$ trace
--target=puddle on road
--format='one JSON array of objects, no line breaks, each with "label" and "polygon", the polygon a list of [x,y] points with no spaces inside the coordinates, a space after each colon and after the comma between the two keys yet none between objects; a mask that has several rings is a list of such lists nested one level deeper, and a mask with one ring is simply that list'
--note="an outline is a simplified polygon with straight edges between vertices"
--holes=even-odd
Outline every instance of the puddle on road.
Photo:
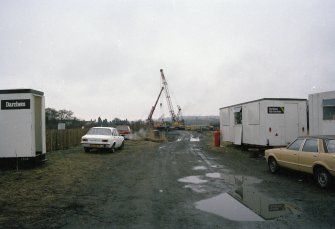
[{"label": "puddle on road", "polygon": [[203,166],[195,166],[195,168],[194,166],[192,170],[207,170],[207,167]]},{"label": "puddle on road", "polygon": [[200,193],[204,193],[208,191],[201,185],[199,185],[197,184],[198,185],[191,184],[187,185],[185,185],[184,188],[188,188],[192,190],[193,192]]},{"label": "puddle on road", "polygon": [[250,187],[255,184],[258,184],[262,182],[262,180],[254,177],[249,176],[235,175],[229,175],[220,173],[220,178],[221,178],[227,183],[231,185],[236,188],[243,187]]},{"label": "puddle on road", "polygon": [[[189,176],[180,179],[177,181],[184,183],[189,183],[183,187],[186,188],[188,188],[192,190],[194,192],[199,193],[203,193],[207,191],[201,184],[207,183],[209,181],[201,179],[200,176]],[[203,166],[205,169],[207,168]],[[202,166],[197,166],[200,167]]]},{"label": "puddle on road", "polygon": [[199,177],[201,176],[189,176],[187,177],[186,177],[178,179],[179,182],[187,183],[198,184],[209,182],[206,180],[204,180]]},{"label": "puddle on road", "polygon": [[201,210],[204,211],[216,214],[230,220],[237,221],[264,221],[264,219],[259,216],[251,210],[250,209],[246,207],[234,198],[227,193],[224,193],[217,196],[213,197],[209,199],[203,200],[196,203],[196,208]]},{"label": "puddle on road", "polygon": [[[232,175],[226,174],[231,172],[223,167],[223,166],[212,163],[213,158],[208,158],[206,154],[201,150],[195,147],[191,147],[191,152],[203,159],[199,161],[205,162],[208,169],[215,168],[214,171],[220,171],[221,173],[214,172],[204,174],[209,180],[205,180],[204,176],[192,176],[179,179],[178,181],[188,183],[184,188],[188,188],[197,193],[205,193],[212,188],[212,191],[217,191],[219,186],[225,186],[224,190],[231,190],[208,199],[202,200],[195,203],[196,208],[211,213],[215,214],[230,220],[239,221],[261,221],[273,219],[291,214],[301,214],[300,210],[292,204],[287,202],[277,200],[269,197],[270,193],[261,193],[255,188],[255,184],[261,183],[262,180],[250,176]],[[194,166],[192,170],[197,170],[198,166]],[[213,181],[213,179],[221,179],[218,181]],[[190,141],[195,138],[192,135]],[[217,186],[219,182],[221,185]]]},{"label": "puddle on road", "polygon": [[230,220],[239,221],[262,221],[276,218],[290,214],[299,214],[300,212],[294,205],[272,199],[257,191],[253,186],[253,185],[262,181],[259,179],[247,176],[242,176],[228,175],[217,173],[207,173],[206,176],[213,178],[222,178],[227,184],[231,185],[232,190],[227,193],[223,193],[217,196],[194,203],[198,209],[218,215]]},{"label": "puddle on road", "polygon": [[193,135],[191,135],[190,140],[190,142],[199,142],[200,141],[199,137],[193,137]]},{"label": "puddle on road", "polygon": [[219,173],[206,173],[206,177],[213,178],[221,178],[221,174]]}]

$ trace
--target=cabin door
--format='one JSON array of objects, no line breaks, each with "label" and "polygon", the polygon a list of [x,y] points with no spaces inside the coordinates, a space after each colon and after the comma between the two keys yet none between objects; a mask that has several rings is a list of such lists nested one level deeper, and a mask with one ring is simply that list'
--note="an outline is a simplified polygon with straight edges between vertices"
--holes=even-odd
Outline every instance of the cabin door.
[{"label": "cabin door", "polygon": [[299,123],[298,116],[299,118],[298,108],[298,104],[294,103],[288,103],[290,104],[285,104],[285,143],[287,144],[293,141],[299,134]]},{"label": "cabin door", "polygon": [[237,125],[239,126],[234,126],[234,135],[235,133],[234,140],[234,144],[237,145],[241,145],[242,143],[242,125]]}]

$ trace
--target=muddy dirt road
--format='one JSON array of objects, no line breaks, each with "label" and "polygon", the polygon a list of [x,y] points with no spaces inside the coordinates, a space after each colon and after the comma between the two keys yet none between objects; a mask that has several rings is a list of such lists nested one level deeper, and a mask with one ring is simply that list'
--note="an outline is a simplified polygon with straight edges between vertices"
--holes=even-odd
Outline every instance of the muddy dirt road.
[{"label": "muddy dirt road", "polygon": [[335,223],[334,217],[335,209],[335,189],[321,190],[314,185],[312,177],[289,171],[283,171],[276,175],[269,174],[264,158],[231,146],[216,149],[212,145],[212,136],[208,134],[182,131],[169,133],[170,142],[156,143],[144,141],[127,141],[124,149],[114,153],[102,152],[84,153],[80,147],[65,151],[49,153],[49,162],[41,168],[30,170],[0,172],[0,187],[2,192],[0,196],[0,228],[206,228],[332,228]]}]

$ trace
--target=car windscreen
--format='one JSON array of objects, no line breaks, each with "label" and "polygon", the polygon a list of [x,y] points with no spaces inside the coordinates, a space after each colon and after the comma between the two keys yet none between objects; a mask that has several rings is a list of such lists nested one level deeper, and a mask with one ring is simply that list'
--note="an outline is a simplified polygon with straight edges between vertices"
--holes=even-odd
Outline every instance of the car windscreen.
[{"label": "car windscreen", "polygon": [[329,153],[335,153],[335,140],[330,139],[326,139],[325,141],[326,143],[327,149]]},{"label": "car windscreen", "polygon": [[88,131],[87,135],[111,135],[111,131],[110,129],[98,128],[92,128]]}]

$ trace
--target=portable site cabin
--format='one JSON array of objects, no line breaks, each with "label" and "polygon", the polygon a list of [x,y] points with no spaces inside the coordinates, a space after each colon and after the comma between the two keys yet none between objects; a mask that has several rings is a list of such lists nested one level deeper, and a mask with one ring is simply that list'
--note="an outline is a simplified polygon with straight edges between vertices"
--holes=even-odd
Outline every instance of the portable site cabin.
[{"label": "portable site cabin", "polygon": [[282,146],[286,145],[299,136],[307,135],[307,99],[271,98],[264,98],[257,100],[248,102],[221,108],[220,111],[220,128],[221,140],[231,142],[238,145],[245,144],[261,146]]},{"label": "portable site cabin", "polygon": [[309,125],[310,135],[335,135],[335,91],[328,91],[330,92],[325,92],[313,94],[309,94]]},{"label": "portable site cabin", "polygon": [[31,160],[35,161],[40,160],[44,161],[46,153],[45,122],[45,108],[44,93],[42,92],[30,89],[11,89],[9,90],[0,90],[1,109],[0,110],[0,130],[1,134],[0,143],[0,157],[2,161],[7,159],[10,160]]}]

